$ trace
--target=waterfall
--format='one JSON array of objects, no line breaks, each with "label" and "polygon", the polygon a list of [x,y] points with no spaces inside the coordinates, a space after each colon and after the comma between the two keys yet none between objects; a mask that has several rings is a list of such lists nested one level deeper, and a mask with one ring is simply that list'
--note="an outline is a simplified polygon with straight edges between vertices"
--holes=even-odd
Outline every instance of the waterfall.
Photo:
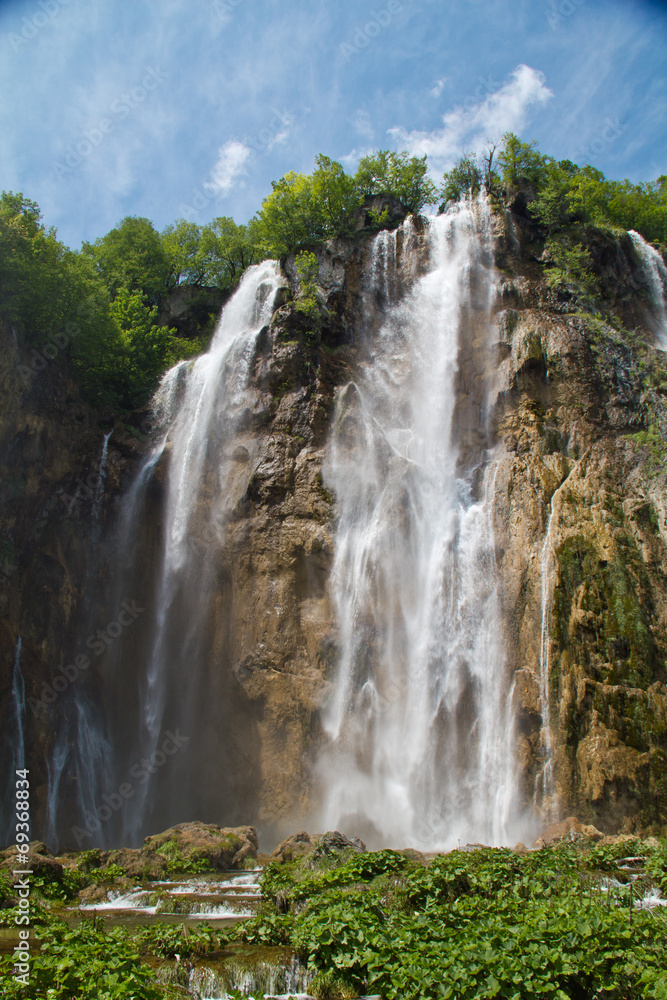
[{"label": "waterfall", "polygon": [[554,819],[553,806],[555,792],[553,768],[553,748],[551,731],[549,675],[550,665],[550,635],[552,591],[551,587],[552,579],[551,569],[553,548],[551,538],[551,529],[554,511],[552,498],[544,541],[542,548],[540,564],[541,574],[541,626],[539,676],[540,700],[542,719],[541,736],[543,757],[544,761],[539,789],[544,821],[548,823]]},{"label": "waterfall", "polygon": [[667,269],[660,253],[648,243],[644,239],[638,232],[631,230],[629,234],[642,263],[649,291],[656,324],[656,330],[659,346],[662,350],[667,350]]},{"label": "waterfall", "polygon": [[93,518],[98,521],[101,515],[107,471],[108,449],[109,439],[113,433],[113,429],[104,436],[99,466],[97,481],[93,503],[92,512]]},{"label": "waterfall", "polygon": [[[154,472],[161,461],[166,462],[161,549],[156,577],[151,580],[151,622],[138,689],[136,737],[131,744],[131,755],[116,753],[116,779],[122,780],[134,762],[157,755],[166,730],[181,727],[187,742],[187,762],[175,758],[169,762],[169,790],[159,797],[156,790],[162,777],[157,772],[138,786],[122,817],[122,837],[134,841],[146,829],[182,819],[189,805],[200,816],[216,791],[202,768],[211,761],[223,725],[225,706],[211,704],[207,671],[213,668],[204,623],[216,600],[214,557],[219,553],[228,515],[239,499],[233,451],[239,435],[250,427],[258,393],[249,384],[258,333],[271,321],[277,289],[284,283],[278,262],[269,260],[248,269],[220,318],[208,352],[193,361],[183,361],[165,374],[154,401],[159,439],[146,458],[128,494],[121,518],[121,546],[125,568],[122,586],[134,575],[133,548],[145,514],[146,495]],[[195,758],[201,766],[198,777],[192,771]],[[136,675],[127,682],[137,684]]]},{"label": "waterfall", "polygon": [[14,759],[12,774],[17,770],[23,770],[26,766],[25,739],[26,705],[25,700],[25,685],[21,667],[22,637],[19,636],[16,648],[13,667],[12,696],[12,703],[14,718],[14,731],[13,742]]},{"label": "waterfall", "polygon": [[[488,350],[494,338],[495,277],[489,207],[484,200],[461,204],[428,222],[426,274],[413,262],[419,245],[409,219],[398,234],[381,233],[375,240],[365,299],[382,307],[380,320],[366,322],[357,376],[339,392],[325,476],[337,499],[338,518],[331,585],[338,623],[338,667],[325,720],[328,743],[318,767],[325,789],[324,828],[350,829],[371,843],[439,850],[469,839],[509,843],[518,794],[513,752],[511,692],[506,673],[493,529],[493,507],[496,466],[487,431]],[[398,270],[399,240],[407,257],[411,287],[401,295],[406,282]]]}]

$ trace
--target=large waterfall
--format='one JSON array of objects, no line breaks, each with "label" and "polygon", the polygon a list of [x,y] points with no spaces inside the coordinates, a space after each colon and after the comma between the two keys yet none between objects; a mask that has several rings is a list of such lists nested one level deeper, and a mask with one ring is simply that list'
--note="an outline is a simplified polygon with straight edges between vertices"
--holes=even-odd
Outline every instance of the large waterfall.
[{"label": "large waterfall", "polygon": [[[355,317],[356,342],[350,349],[352,380],[337,392],[320,486],[334,496],[333,559],[326,600],[333,618],[334,675],[312,740],[309,806],[319,802],[320,813],[307,822],[360,835],[370,843],[438,849],[473,839],[505,844],[515,837],[518,779],[515,766],[511,679],[506,663],[494,535],[494,493],[499,460],[490,427],[494,370],[496,287],[490,210],[483,198],[428,220],[409,218],[396,232],[380,232],[362,251],[361,315]],[[46,832],[51,843],[75,838],[78,846],[137,844],[147,834],[187,819],[232,823],[256,820],[258,788],[267,761],[256,752],[260,698],[251,706],[234,670],[234,646],[251,611],[234,602],[234,564],[248,555],[249,483],[262,458],[267,415],[276,400],[257,385],[257,365],[284,278],[277,262],[267,261],[248,270],[221,315],[209,352],[166,373],[153,402],[154,436],[120,503],[104,552],[110,567],[101,596],[91,581],[78,646],[94,650],[87,676],[73,681],[59,703],[55,745],[49,764]],[[96,494],[93,511],[94,539],[109,523]],[[100,481],[107,472],[109,434],[101,445]],[[262,660],[261,637],[248,660]],[[280,530],[269,515],[266,532]],[[272,599],[266,616],[280,609]]]},{"label": "large waterfall", "polygon": [[339,628],[339,662],[326,722],[329,744],[319,765],[325,791],[324,825],[355,831],[372,843],[439,849],[470,839],[503,844],[511,835],[509,824],[517,796],[513,754],[511,691],[506,674],[494,550],[493,509],[495,465],[486,430],[495,287],[489,210],[482,201],[460,205],[428,223],[426,273],[413,275],[412,287],[402,295],[405,269],[415,271],[420,239],[409,220],[399,233],[382,233],[375,239],[365,298],[375,310],[368,318],[357,377],[339,393],[326,477],[337,498],[338,518],[332,585]]}]

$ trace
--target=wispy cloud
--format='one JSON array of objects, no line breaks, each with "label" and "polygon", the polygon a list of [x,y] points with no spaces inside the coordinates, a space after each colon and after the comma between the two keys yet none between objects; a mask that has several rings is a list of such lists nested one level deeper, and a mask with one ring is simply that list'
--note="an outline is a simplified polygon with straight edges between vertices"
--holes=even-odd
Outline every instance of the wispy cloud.
[{"label": "wispy cloud", "polygon": [[446,78],[441,78],[435,81],[429,92],[432,96],[436,98],[440,96],[444,88],[447,81]]},{"label": "wispy cloud", "polygon": [[469,101],[444,114],[442,127],[429,132],[421,131],[408,131],[399,126],[388,130],[397,146],[407,150],[413,155],[428,155],[431,170],[439,173],[451,166],[465,150],[479,148],[486,139],[498,137],[507,131],[520,132],[527,122],[531,110],[546,103],[553,95],[547,86],[542,73],[522,63],[511,75],[508,81],[497,90],[476,103]]},{"label": "wispy cloud", "polygon": [[356,133],[365,138],[372,141],[375,135],[375,130],[371,122],[370,116],[368,112],[359,108],[353,117],[349,119]]},{"label": "wispy cloud", "polygon": [[236,185],[238,179],[246,173],[246,167],[252,152],[249,146],[238,140],[232,139],[223,144],[219,149],[218,158],[211,172],[210,180],[205,183],[205,187],[211,191],[216,197],[221,197],[230,193]]}]

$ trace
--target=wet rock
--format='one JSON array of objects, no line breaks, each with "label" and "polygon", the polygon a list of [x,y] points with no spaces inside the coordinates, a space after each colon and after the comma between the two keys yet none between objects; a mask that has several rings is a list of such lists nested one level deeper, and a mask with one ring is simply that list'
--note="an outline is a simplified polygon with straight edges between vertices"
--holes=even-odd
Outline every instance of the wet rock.
[{"label": "wet rock", "polygon": [[63,875],[63,866],[51,854],[47,847],[40,842],[34,842],[29,845],[29,851],[21,855],[15,847],[10,847],[1,853],[0,872],[6,874],[10,882],[14,884],[23,878],[22,871],[27,869],[33,875],[51,882],[61,882]]},{"label": "wet rock", "polygon": [[358,838],[349,838],[343,834],[337,831],[329,831],[321,836],[317,841],[314,849],[312,855],[313,860],[330,855],[339,854],[346,851],[351,851],[355,853],[362,853],[366,851],[366,845]]},{"label": "wet rock", "polygon": [[278,860],[282,863],[290,862],[311,852],[318,840],[318,836],[309,834],[306,832],[301,832],[287,838],[281,842],[272,854],[272,858]]},{"label": "wet rock", "polygon": [[160,834],[146,838],[145,845],[152,852],[160,850],[170,852],[175,862],[180,855],[185,859],[201,859],[209,862],[215,870],[243,869],[247,860],[255,861],[257,857],[258,840],[255,828],[248,826],[225,828],[199,822],[191,822],[177,825]]},{"label": "wet rock", "polygon": [[534,842],[532,847],[539,848],[551,846],[566,840],[573,841],[581,839],[591,840],[597,842],[603,840],[604,834],[593,826],[584,824],[573,816],[545,828]]},{"label": "wet rock", "polygon": [[141,849],[124,849],[109,852],[105,864],[115,864],[122,868],[128,876],[139,879],[156,879],[166,874],[168,863],[166,858],[162,855],[149,848]]}]

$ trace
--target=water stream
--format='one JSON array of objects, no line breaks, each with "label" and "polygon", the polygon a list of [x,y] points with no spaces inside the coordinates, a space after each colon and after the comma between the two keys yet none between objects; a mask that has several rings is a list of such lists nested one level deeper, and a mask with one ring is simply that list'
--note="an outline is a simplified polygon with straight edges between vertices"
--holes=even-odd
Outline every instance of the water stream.
[{"label": "water stream", "polygon": [[319,765],[326,796],[323,827],[352,830],[370,843],[438,850],[472,839],[496,844],[508,842],[517,798],[510,699],[496,573],[493,512],[496,465],[487,431],[488,349],[496,337],[493,316],[496,283],[488,205],[463,204],[428,222],[426,273],[410,265],[407,272],[418,274],[409,292],[393,302],[391,289],[404,285],[398,261],[411,253],[410,232],[380,234],[375,241],[365,299],[384,305],[378,322],[368,321],[358,374],[339,394],[325,479],[336,495],[338,516],[332,586],[339,628],[339,662],[325,723],[329,744]]},{"label": "water stream", "polygon": [[656,325],[655,330],[659,347],[663,350],[667,350],[667,269],[660,253],[653,247],[636,231],[632,230],[628,232],[642,262],[650,296]]}]

